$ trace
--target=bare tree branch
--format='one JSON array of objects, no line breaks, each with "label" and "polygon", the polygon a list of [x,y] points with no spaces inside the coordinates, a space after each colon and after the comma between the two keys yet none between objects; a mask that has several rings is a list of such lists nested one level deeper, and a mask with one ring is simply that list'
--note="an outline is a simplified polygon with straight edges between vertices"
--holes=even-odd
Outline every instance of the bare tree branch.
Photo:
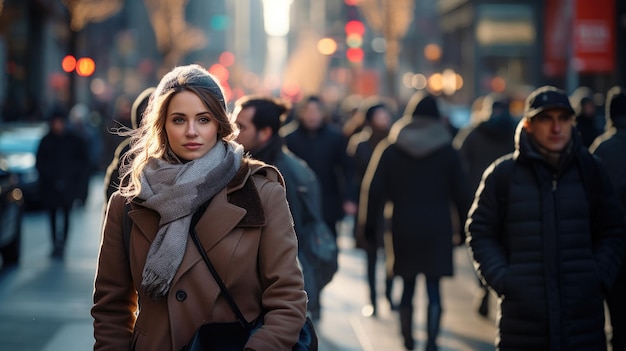
[{"label": "bare tree branch", "polygon": [[121,10],[123,4],[123,0],[63,0],[63,2],[69,10],[71,15],[71,29],[75,31],[80,31],[88,22],[100,22],[110,17]]},{"label": "bare tree branch", "polygon": [[202,30],[190,26],[186,21],[184,17],[185,8],[187,0],[144,0],[149,13],[151,22],[154,30],[158,49],[163,53],[164,59],[160,69],[161,73],[174,67],[184,55],[191,51],[202,48],[207,45],[207,40],[206,36]]}]

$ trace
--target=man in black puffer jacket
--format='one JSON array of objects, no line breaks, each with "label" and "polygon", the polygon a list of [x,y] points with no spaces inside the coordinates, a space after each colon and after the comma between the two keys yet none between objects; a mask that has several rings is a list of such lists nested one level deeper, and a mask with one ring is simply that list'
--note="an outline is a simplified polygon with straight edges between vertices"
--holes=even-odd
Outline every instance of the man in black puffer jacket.
[{"label": "man in black puffer jacket", "polygon": [[623,212],[605,169],[587,152],[574,128],[574,112],[564,91],[546,85],[534,91],[526,100],[524,117],[516,131],[516,152],[497,160],[486,170],[466,224],[467,240],[477,273],[500,296],[497,346],[499,350],[607,350],[604,327],[604,299],[616,276],[624,254],[625,225]]},{"label": "man in black puffer jacket", "polygon": [[[623,207],[626,208],[626,164],[623,159],[626,152],[626,90],[620,87],[614,87],[607,93],[606,108],[606,132],[595,140],[590,148],[590,152],[599,157],[606,168],[615,190],[620,197]],[[622,267],[613,287],[608,296],[607,301],[612,329],[612,336],[611,343],[614,350],[626,350],[626,265],[622,262]]]}]

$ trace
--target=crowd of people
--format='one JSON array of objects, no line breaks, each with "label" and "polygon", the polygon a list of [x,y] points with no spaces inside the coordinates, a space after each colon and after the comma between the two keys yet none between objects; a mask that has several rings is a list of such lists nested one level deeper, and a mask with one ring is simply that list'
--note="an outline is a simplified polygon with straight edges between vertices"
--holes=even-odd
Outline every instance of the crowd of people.
[{"label": "crowd of people", "polygon": [[[186,346],[195,330],[205,323],[238,320],[188,238],[193,229],[247,321],[264,323],[249,339],[246,350],[287,349],[295,343],[306,316],[318,322],[324,314],[320,297],[328,280],[319,280],[314,260],[302,254],[306,222],[312,217],[321,218],[336,240],[340,220],[354,217],[354,243],[365,252],[369,303],[364,313],[375,318],[380,310],[379,291],[383,291],[390,308],[396,312],[405,349],[415,350],[415,294],[418,275],[424,275],[426,297],[425,350],[437,350],[445,304],[441,297],[441,279],[454,275],[453,248],[465,245],[473,261],[480,292],[475,312],[487,317],[491,296],[498,296],[498,336],[494,343],[500,350],[605,350],[608,344],[615,350],[626,349],[626,307],[623,300],[626,278],[623,264],[626,241],[626,168],[620,156],[626,149],[626,93],[618,86],[606,93],[606,120],[600,122],[592,93],[582,88],[570,96],[552,85],[538,88],[527,97],[521,118],[511,116],[509,96],[498,94],[485,95],[471,123],[457,132],[443,113],[441,97],[421,91],[414,94],[400,113],[394,101],[378,96],[359,99],[344,118],[334,118],[319,95],[309,95],[294,103],[266,95],[250,95],[228,102],[217,79],[198,65],[176,67],[138,97],[130,112],[132,123],[119,132],[121,142],[106,173],[105,188],[107,202],[94,294],[95,349],[118,348],[144,350],[167,346],[175,351]],[[44,190],[63,193],[73,175],[59,173],[81,172],[70,167],[54,167],[62,162],[45,151],[63,147],[62,158],[83,165],[89,157],[82,141],[63,130],[65,116],[56,113],[37,157]],[[48,197],[55,257],[62,257],[72,203],[81,194],[73,194],[71,200],[51,193]],[[394,302],[392,290],[396,276],[402,282],[401,300]],[[385,282],[377,282],[377,265],[382,254],[385,264]],[[65,225],[57,230],[57,212],[61,208]],[[607,342],[605,317],[613,328]]]}]

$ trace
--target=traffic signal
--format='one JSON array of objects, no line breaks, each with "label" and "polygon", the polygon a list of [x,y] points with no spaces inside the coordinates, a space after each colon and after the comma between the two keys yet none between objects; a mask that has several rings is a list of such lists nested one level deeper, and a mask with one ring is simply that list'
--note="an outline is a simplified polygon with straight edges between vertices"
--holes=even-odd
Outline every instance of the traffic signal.
[{"label": "traffic signal", "polygon": [[351,62],[355,63],[362,62],[364,57],[364,54],[363,49],[359,48],[348,48],[346,51],[346,58]]},{"label": "traffic signal", "polygon": [[354,63],[361,62],[364,57],[364,53],[362,47],[363,42],[363,38],[366,29],[364,24],[360,21],[356,20],[351,20],[346,23],[344,28],[346,35],[346,43],[347,47],[346,53],[346,57],[349,61]]},{"label": "traffic signal", "polygon": [[61,63],[63,71],[68,73],[73,71],[76,67],[76,65],[77,61],[75,57],[71,55],[67,55],[62,59],[62,63]]},{"label": "traffic signal", "polygon": [[74,69],[79,76],[87,77],[92,75],[95,71],[95,62],[92,58],[86,57],[81,58],[77,60],[73,55],[66,55],[62,60],[61,65],[64,72],[70,73],[74,71]]},{"label": "traffic signal", "polygon": [[76,64],[76,71],[79,76],[87,77],[92,75],[95,71],[95,61],[92,59],[88,57],[84,57],[79,59]]}]

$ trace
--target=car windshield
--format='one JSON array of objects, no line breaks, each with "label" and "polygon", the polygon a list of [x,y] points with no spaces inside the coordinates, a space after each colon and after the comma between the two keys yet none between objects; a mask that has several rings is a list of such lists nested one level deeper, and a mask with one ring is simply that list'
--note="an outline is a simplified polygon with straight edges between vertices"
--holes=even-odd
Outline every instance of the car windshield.
[{"label": "car windshield", "polygon": [[39,124],[6,124],[0,125],[0,157],[4,159],[7,164],[9,170],[18,172],[33,167],[35,163],[36,152],[41,139],[47,130],[47,126],[44,122]]}]

